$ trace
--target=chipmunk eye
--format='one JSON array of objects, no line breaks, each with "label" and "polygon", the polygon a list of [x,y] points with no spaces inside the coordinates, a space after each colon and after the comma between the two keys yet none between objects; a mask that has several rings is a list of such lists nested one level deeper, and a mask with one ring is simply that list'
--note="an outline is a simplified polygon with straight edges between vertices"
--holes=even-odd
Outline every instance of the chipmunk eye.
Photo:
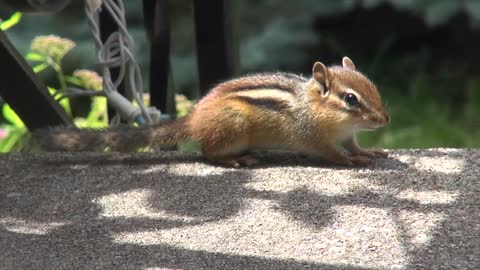
[{"label": "chipmunk eye", "polygon": [[346,103],[350,106],[354,106],[359,104],[357,97],[353,94],[351,93],[347,93],[346,95],[345,93],[344,99]]}]

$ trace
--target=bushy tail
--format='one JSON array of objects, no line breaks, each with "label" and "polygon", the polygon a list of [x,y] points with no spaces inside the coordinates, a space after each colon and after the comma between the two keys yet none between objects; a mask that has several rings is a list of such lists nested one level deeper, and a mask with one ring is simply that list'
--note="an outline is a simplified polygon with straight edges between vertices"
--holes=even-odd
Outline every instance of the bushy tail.
[{"label": "bushy tail", "polygon": [[132,152],[139,148],[144,147],[172,146],[188,138],[188,134],[186,124],[186,119],[178,119],[180,120],[171,121],[151,126],[139,127],[132,127],[128,126],[103,129],[90,129],[62,128],[46,129],[33,132],[33,138],[36,144],[38,144],[42,150],[49,151],[107,151]]}]

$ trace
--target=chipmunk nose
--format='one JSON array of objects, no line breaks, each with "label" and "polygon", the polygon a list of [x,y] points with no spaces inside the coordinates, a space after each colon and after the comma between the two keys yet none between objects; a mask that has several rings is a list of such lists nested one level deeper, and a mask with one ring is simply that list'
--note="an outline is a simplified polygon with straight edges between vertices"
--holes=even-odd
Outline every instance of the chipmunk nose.
[{"label": "chipmunk nose", "polygon": [[388,124],[390,121],[390,117],[388,113],[385,113],[384,116],[385,120],[385,124]]},{"label": "chipmunk nose", "polygon": [[388,113],[387,112],[383,112],[383,113],[378,114],[376,120],[379,124],[380,126],[384,126],[388,124],[390,121],[390,117]]}]

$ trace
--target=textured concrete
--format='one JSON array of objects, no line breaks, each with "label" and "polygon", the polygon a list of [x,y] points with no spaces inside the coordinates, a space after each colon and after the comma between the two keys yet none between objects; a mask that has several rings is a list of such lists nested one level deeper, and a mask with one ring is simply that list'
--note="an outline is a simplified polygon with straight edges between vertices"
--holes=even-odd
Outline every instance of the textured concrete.
[{"label": "textured concrete", "polygon": [[151,154],[16,154],[0,156],[0,269],[480,269],[480,150],[431,149],[391,151],[391,158],[376,160],[373,166],[365,168],[348,168],[334,167],[303,156],[281,153],[262,153],[262,165],[252,169],[232,169],[212,166],[193,154],[170,152]]}]

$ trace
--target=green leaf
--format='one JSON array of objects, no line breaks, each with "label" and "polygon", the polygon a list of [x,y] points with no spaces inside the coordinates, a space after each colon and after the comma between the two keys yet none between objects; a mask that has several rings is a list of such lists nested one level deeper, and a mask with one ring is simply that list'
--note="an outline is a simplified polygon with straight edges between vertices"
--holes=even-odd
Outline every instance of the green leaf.
[{"label": "green leaf", "polygon": [[26,56],[27,59],[33,61],[46,61],[46,57],[44,55],[37,53],[33,52],[29,52]]},{"label": "green leaf", "polygon": [[[66,112],[67,114],[71,115],[71,110],[70,103],[68,99],[69,98],[63,98],[59,103],[63,108]],[[55,95],[57,93],[57,89],[50,87],[48,87],[48,89],[51,95]]]},{"label": "green leaf", "polygon": [[34,67],[33,66],[33,71],[36,73],[38,73],[49,67],[50,66],[46,63],[43,63],[38,65]]},{"label": "green leaf", "polygon": [[83,81],[78,78],[74,76],[66,75],[65,74],[64,78],[66,82],[73,84],[80,87],[83,87]]},{"label": "green leaf", "polygon": [[15,112],[8,104],[4,104],[2,109],[3,115],[5,118],[6,119],[16,127],[25,127],[24,123],[23,122],[20,118]]},{"label": "green leaf", "polygon": [[94,97],[93,100],[90,113],[88,115],[86,121],[87,126],[97,128],[104,127],[108,126],[107,117],[107,102],[105,97]]},{"label": "green leaf", "polygon": [[15,12],[10,18],[0,23],[0,30],[4,31],[10,28],[19,23],[22,17],[22,13],[20,12]]},{"label": "green leaf", "polygon": [[4,139],[0,139],[0,153],[5,153],[10,152],[15,149],[15,148],[22,140],[22,139],[27,132],[27,129],[24,127],[17,127],[10,125],[4,125],[0,127],[8,132],[8,136]]}]

